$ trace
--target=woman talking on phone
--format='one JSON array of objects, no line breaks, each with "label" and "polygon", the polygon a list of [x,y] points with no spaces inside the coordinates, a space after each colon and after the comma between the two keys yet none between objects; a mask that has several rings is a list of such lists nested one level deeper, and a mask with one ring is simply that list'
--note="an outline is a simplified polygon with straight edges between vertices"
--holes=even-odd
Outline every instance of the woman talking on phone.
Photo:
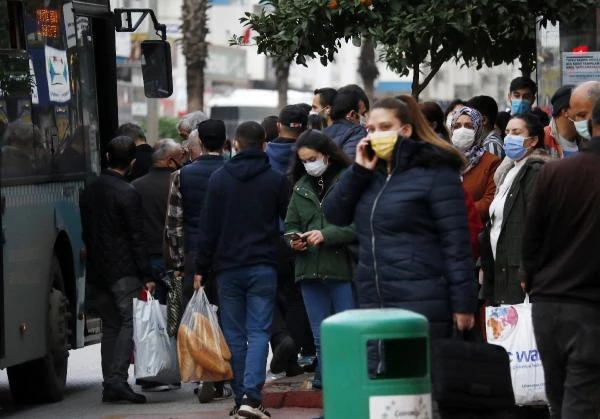
[{"label": "woman talking on phone", "polygon": [[473,327],[477,301],[474,267],[470,244],[464,193],[461,184],[460,171],[466,161],[456,149],[436,135],[428,124],[414,99],[408,95],[380,100],[372,107],[367,124],[369,135],[358,143],[355,163],[344,173],[325,199],[323,209],[328,222],[341,226],[354,224],[358,235],[359,245],[358,269],[356,276],[359,308],[401,308],[411,310],[426,316],[429,321],[431,339],[442,338],[452,335],[453,320],[458,330],[467,330]]},{"label": "woman talking on phone", "polygon": [[313,387],[321,388],[320,323],[329,316],[355,307],[351,283],[352,269],[350,257],[346,246],[356,241],[356,234],[353,226],[340,227],[329,224],[324,218],[321,208],[321,202],[338,179],[341,173],[351,162],[348,158],[329,137],[316,130],[309,130],[302,134],[296,142],[296,153],[292,169],[292,175],[294,184],[285,222],[285,237],[290,246],[296,251],[295,278],[300,284],[316,347],[318,360]]}]

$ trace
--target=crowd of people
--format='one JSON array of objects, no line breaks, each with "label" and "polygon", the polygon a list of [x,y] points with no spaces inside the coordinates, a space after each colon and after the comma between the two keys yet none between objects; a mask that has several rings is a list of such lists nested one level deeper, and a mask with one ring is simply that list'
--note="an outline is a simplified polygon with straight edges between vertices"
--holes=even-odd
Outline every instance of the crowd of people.
[{"label": "crowd of people", "polygon": [[[140,128],[127,123],[107,147],[108,169],[82,193],[81,201],[84,238],[88,254],[88,283],[97,290],[97,306],[103,320],[102,361],[105,401],[145,402],[145,396],[134,392],[127,383],[132,327],[131,302],[143,282],[164,304],[167,292],[160,279],[169,268],[184,278],[184,305],[201,286],[219,310],[220,324],[232,355],[233,380],[229,383],[199,383],[196,391],[201,402],[234,397],[230,417],[270,418],[261,401],[270,343],[273,353],[270,370],[291,376],[314,370],[313,389],[333,384],[322,381],[320,325],[328,316],[350,309],[395,307],[412,310],[428,318],[431,342],[452,336],[453,331],[480,330],[485,335],[484,306],[523,303],[527,292],[533,305],[534,329],[545,372],[549,410],[524,410],[521,417],[590,418],[600,415],[600,357],[593,348],[600,339],[600,291],[594,250],[600,231],[594,212],[600,200],[600,159],[600,81],[560,87],[552,98],[551,117],[535,106],[537,87],[531,79],[521,76],[510,83],[508,98],[511,108],[501,112],[495,99],[481,95],[452,102],[445,111],[435,102],[418,103],[412,96],[387,97],[372,103],[357,85],[315,90],[313,104],[286,105],[278,115],[240,124],[231,140],[231,156],[226,150],[225,123],[194,111],[178,125],[183,145],[166,138],[149,147]],[[369,375],[376,376],[386,373],[380,346],[369,349]],[[173,389],[178,383],[141,382],[142,390]]]}]

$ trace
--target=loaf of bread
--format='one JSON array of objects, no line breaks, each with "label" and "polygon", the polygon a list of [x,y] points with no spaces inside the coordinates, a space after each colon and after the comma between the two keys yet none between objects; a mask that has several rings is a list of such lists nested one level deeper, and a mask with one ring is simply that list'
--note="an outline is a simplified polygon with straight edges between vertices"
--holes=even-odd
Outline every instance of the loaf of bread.
[{"label": "loaf of bread", "polygon": [[182,382],[188,382],[193,381],[198,379],[195,376],[195,364],[194,360],[189,352],[188,348],[187,339],[187,330],[189,330],[186,325],[181,325],[178,330],[177,343],[177,348],[179,368]]}]

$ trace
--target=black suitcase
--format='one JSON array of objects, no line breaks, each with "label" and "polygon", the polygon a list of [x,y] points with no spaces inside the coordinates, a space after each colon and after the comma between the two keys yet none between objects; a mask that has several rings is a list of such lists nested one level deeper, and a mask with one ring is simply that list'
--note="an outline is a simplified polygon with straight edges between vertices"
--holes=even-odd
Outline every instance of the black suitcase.
[{"label": "black suitcase", "polygon": [[515,403],[511,380],[508,354],[503,347],[482,342],[480,337],[476,338],[476,331],[471,331],[468,336],[456,336],[451,339],[432,340],[432,369],[433,393],[443,418],[450,417],[474,418],[479,417],[512,417],[515,407]]}]

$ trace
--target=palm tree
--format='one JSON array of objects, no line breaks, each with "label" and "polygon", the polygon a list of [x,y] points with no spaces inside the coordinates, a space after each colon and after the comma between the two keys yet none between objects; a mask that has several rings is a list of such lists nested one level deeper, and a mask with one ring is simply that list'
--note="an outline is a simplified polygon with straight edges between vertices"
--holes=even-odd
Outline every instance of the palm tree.
[{"label": "palm tree", "polygon": [[186,71],[188,111],[203,110],[204,104],[204,92],[205,84],[204,75],[208,54],[208,47],[206,41],[206,36],[208,33],[208,22],[207,11],[210,5],[208,0],[183,0],[182,9],[183,53],[186,60]]}]

